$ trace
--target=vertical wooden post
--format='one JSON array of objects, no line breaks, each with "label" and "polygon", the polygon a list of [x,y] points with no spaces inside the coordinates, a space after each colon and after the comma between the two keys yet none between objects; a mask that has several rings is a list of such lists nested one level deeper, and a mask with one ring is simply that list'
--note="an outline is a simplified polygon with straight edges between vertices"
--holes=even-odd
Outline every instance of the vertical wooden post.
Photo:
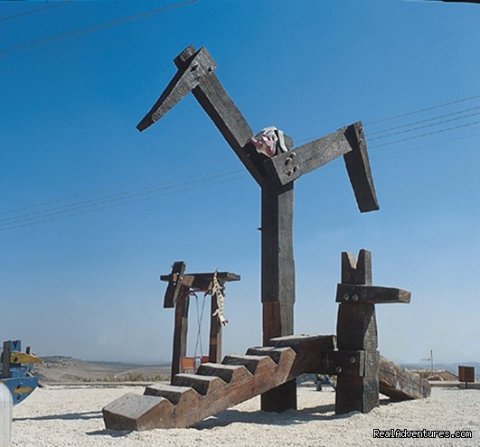
[{"label": "vertical wooden post", "polygon": [[189,294],[189,288],[182,285],[180,288],[177,298],[175,308],[175,321],[174,336],[171,371],[171,382],[173,383],[174,376],[180,372],[181,358],[186,356],[187,337],[188,327]]},{"label": "vertical wooden post", "polygon": [[[293,205],[294,191],[293,182],[279,189],[262,188],[262,218],[261,229],[262,233],[261,250],[261,290],[263,317],[263,344],[267,344],[271,338],[281,336],[293,334],[295,292],[295,275],[293,251]],[[261,395],[261,408],[265,411],[281,411],[297,408],[296,395],[296,385],[294,380]]]},{"label": "vertical wooden post", "polygon": [[9,378],[10,376],[10,362],[11,354],[10,345],[10,341],[5,341],[3,344],[3,353],[2,358],[3,356],[2,365],[2,378]]},{"label": "vertical wooden post", "polygon": [[212,295],[211,298],[210,330],[209,347],[209,362],[216,363],[221,363],[222,359],[221,347],[222,345],[222,326],[219,319],[217,315],[214,315],[218,308],[216,296]]},{"label": "vertical wooden post", "polygon": [[[365,369],[364,376],[351,375],[346,372],[339,371],[337,377],[335,409],[336,414],[342,414],[354,411],[366,413],[378,405],[379,397],[379,359],[377,335],[377,329],[374,303],[339,303],[337,326],[337,341],[338,349],[348,351],[363,350],[365,354]],[[357,262],[353,256],[347,253],[342,253],[342,284],[357,284],[372,285],[371,252],[361,249]]]}]

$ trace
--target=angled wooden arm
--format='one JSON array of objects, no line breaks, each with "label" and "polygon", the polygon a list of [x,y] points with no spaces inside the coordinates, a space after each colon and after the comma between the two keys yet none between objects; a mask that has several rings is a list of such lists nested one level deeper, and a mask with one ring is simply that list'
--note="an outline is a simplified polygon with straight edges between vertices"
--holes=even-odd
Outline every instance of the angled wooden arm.
[{"label": "angled wooden arm", "polygon": [[178,55],[174,61],[178,69],[177,73],[151,109],[138,125],[137,128],[142,131],[159,119],[177,103],[191,91],[201,106],[205,110],[227,142],[231,147],[249,172],[259,185],[263,185],[263,178],[255,164],[249,157],[245,148],[253,133],[247,122],[237,107],[227,93],[216,76],[213,72],[216,67],[216,63],[204,47],[197,51],[190,45]]}]

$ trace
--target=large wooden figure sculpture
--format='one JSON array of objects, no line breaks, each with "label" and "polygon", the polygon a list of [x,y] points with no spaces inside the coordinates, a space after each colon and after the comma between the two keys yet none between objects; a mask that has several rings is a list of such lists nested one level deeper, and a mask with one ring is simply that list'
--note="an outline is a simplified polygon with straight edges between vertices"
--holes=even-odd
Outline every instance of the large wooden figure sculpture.
[{"label": "large wooden figure sculpture", "polygon": [[[356,123],[340,129],[326,136],[268,159],[257,154],[251,140],[253,133],[245,119],[226,92],[214,73],[216,63],[204,47],[197,51],[190,45],[174,59],[178,71],[152,108],[136,127],[142,131],[158,120],[190,92],[192,93],[260,187],[262,192],[261,245],[261,296],[263,312],[263,342],[267,343],[273,337],[293,334],[295,290],[295,278],[292,237],[294,181],[303,175],[343,155],[348,173],[360,211],[364,212],[379,209],[371,176],[365,140],[361,123]],[[262,410],[279,411],[296,407],[296,389],[293,381],[262,396]],[[286,137],[287,146],[291,149],[292,141]]]}]

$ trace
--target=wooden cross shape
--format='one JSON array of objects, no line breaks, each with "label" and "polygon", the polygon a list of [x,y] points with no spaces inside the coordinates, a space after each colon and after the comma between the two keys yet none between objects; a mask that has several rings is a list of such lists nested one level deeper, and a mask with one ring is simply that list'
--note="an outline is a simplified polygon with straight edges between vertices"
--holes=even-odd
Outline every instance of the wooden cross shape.
[{"label": "wooden cross shape", "polygon": [[[337,372],[337,380],[335,410],[337,415],[354,411],[368,412],[378,405],[379,399],[379,360],[377,326],[375,312],[375,304],[382,303],[409,303],[411,295],[408,291],[395,288],[372,286],[372,273],[371,252],[361,249],[357,260],[351,253],[342,252],[342,265],[341,282],[337,287],[336,302],[339,303],[337,323],[337,344],[338,350],[334,353],[340,359],[350,358],[352,370],[348,371],[344,363]],[[414,386],[423,387],[422,383],[413,381],[410,385],[413,391]]]},{"label": "wooden cross shape", "polygon": [[[263,344],[267,343],[271,338],[293,334],[293,310],[295,298],[295,280],[292,233],[293,227],[293,195],[294,181],[303,175],[343,155],[347,170],[360,211],[365,212],[379,209],[371,175],[362,124],[358,122],[342,128],[324,137],[293,149],[291,139],[287,137],[286,141],[289,151],[271,158],[267,158],[257,153],[251,140],[253,133],[246,120],[227,93],[214,73],[217,64],[204,47],[197,51],[190,45],[173,60],[178,71],[151,109],[136,127],[142,131],[158,120],[191,91],[243,164],[262,189],[261,244],[261,294],[263,318]],[[262,395],[262,410],[279,411],[296,407],[296,397],[295,384],[291,382]]]}]

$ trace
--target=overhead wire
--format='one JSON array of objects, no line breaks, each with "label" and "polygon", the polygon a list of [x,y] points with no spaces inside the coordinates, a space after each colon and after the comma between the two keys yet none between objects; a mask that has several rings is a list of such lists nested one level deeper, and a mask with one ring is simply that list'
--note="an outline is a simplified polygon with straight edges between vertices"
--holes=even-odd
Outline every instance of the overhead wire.
[{"label": "overhead wire", "polygon": [[[128,200],[115,203],[107,203],[97,204],[97,206],[81,210],[74,210],[73,212],[58,214],[60,215],[50,215],[30,221],[20,221],[14,224],[8,224],[2,225],[0,222],[0,233],[6,231],[12,230],[42,223],[47,223],[62,219],[96,212],[116,207],[123,206],[142,201],[150,200],[173,195],[192,190],[192,186],[188,186],[165,193],[166,192],[159,192],[155,194],[145,195],[140,198],[138,197]],[[243,172],[235,176],[231,176],[226,179],[208,182],[205,182],[195,185],[195,189],[204,187],[224,184],[246,178],[248,176]]]},{"label": "overhead wire", "polygon": [[63,1],[60,1],[52,3],[48,3],[44,6],[29,10],[19,13],[7,16],[0,17],[0,22],[17,19],[26,16],[31,15],[36,13],[66,5],[67,4],[73,2],[73,0],[67,0]]},{"label": "overhead wire", "polygon": [[[99,211],[125,205],[144,200],[148,200],[188,191],[196,188],[235,181],[245,177],[244,170],[240,168],[226,170],[224,169],[191,178],[185,181],[175,182],[155,182],[143,185],[135,190],[127,189],[116,191],[117,187],[110,186],[102,189],[100,197],[93,198],[87,194],[87,198],[83,200],[77,200],[84,195],[77,195],[58,199],[30,206],[0,212],[0,232],[37,224]],[[397,132],[393,133],[390,131],[421,123],[431,122],[425,126],[410,127],[410,131],[423,129],[466,118],[480,114],[480,112],[465,115],[465,113],[480,108],[479,106],[432,117],[384,130],[383,138],[391,137],[398,134],[407,133],[408,129],[404,132]],[[424,138],[457,130],[480,125],[480,120],[449,127],[394,140],[386,141],[379,144],[369,145],[369,149],[375,149]],[[406,149],[375,158],[382,158],[396,154],[410,151],[414,149]],[[462,114],[462,116],[438,122],[441,118]],[[461,99],[442,104],[457,104],[463,102],[467,99]],[[444,143],[470,137],[462,137],[442,140]],[[416,110],[429,111],[435,109],[438,105]],[[400,117],[412,115],[414,111],[400,114],[395,116]],[[370,138],[366,135],[368,140],[380,139],[378,131],[376,138]],[[480,95],[467,97],[480,99]],[[427,144],[417,148],[431,146]],[[114,191],[109,193],[109,189]]]},{"label": "overhead wire", "polygon": [[448,123],[465,119],[465,118],[469,118],[480,115],[480,111],[475,113],[469,114],[462,116],[445,120],[440,121],[430,124],[419,126],[408,128],[401,130],[397,130],[396,132],[386,133],[380,135],[375,137],[369,137],[369,141],[387,138],[398,135],[413,132],[427,128],[429,128]]},{"label": "overhead wire", "polygon": [[180,2],[153,9],[140,13],[123,17],[88,27],[62,33],[16,45],[8,47],[0,47],[0,56],[4,56],[18,51],[33,48],[51,43],[60,40],[71,37],[75,37],[95,32],[99,30],[109,28],[163,13],[173,10],[182,8],[198,2],[200,0],[189,0]]},{"label": "overhead wire", "polygon": [[26,222],[36,222],[48,218],[60,216],[74,212],[79,213],[93,209],[101,208],[129,203],[136,201],[143,200],[147,197],[156,195],[159,190],[163,192],[170,190],[174,191],[187,187],[187,190],[193,187],[198,187],[204,184],[203,180],[227,178],[232,178],[232,174],[237,174],[242,171],[238,168],[236,169],[219,171],[216,173],[211,173],[181,182],[171,183],[165,183],[143,186],[138,190],[130,191],[123,191],[119,193],[107,195],[101,198],[74,202],[58,207],[50,207],[42,210],[23,213],[0,219],[0,229],[13,226],[19,223]]}]

